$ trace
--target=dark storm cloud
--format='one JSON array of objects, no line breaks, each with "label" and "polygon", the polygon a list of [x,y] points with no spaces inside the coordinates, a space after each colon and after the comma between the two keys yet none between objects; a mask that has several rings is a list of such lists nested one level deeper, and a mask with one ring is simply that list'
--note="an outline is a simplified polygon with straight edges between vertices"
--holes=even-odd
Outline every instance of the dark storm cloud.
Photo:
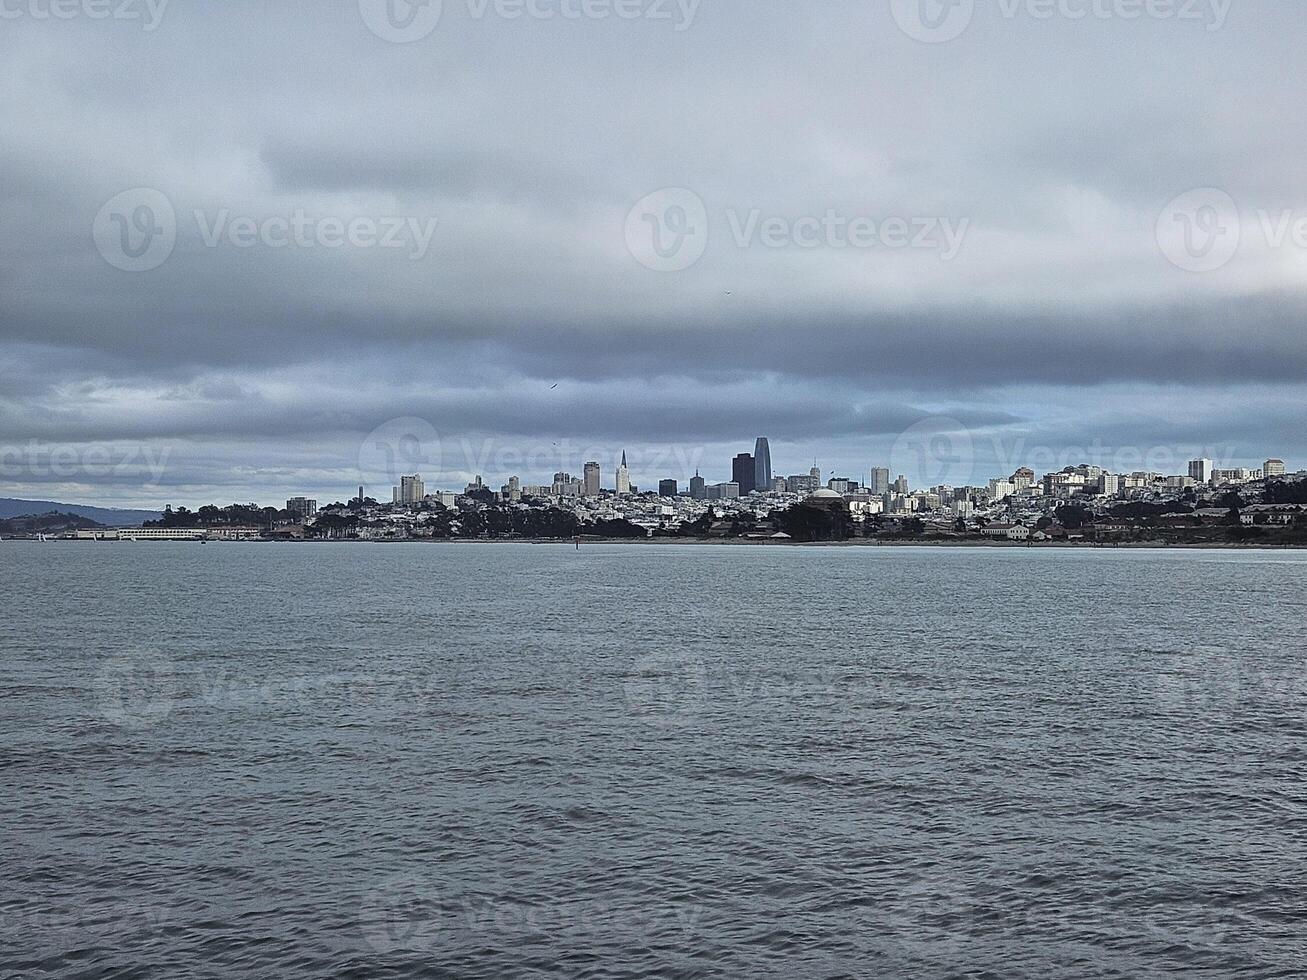
[{"label": "dark storm cloud", "polygon": [[[308,349],[291,353],[296,363],[332,362],[383,346],[409,361],[393,368],[401,372],[429,362],[435,375],[458,363],[462,377],[489,364],[511,373],[537,378],[597,381],[664,376],[703,379],[771,374],[802,382],[832,379],[875,386],[988,386],[1021,383],[1058,383],[1075,386],[1125,381],[1204,383],[1296,381],[1307,375],[1307,306],[1296,296],[1260,296],[1212,300],[1207,303],[1085,312],[1002,312],[952,309],[869,313],[863,315],[798,313],[783,318],[723,316],[671,325],[645,319],[566,323],[530,317],[477,320],[464,317],[362,315],[337,311],[250,309],[231,319],[236,310],[191,310],[183,300],[123,314],[86,314],[94,323],[94,337],[88,336],[85,324],[52,313],[10,324],[11,333],[28,341],[99,350],[85,362],[174,378],[180,365],[259,369],[267,364],[268,338],[296,336],[313,340]],[[66,373],[70,361],[46,356],[44,369]],[[150,328],[157,323],[169,323],[167,332]]]}]

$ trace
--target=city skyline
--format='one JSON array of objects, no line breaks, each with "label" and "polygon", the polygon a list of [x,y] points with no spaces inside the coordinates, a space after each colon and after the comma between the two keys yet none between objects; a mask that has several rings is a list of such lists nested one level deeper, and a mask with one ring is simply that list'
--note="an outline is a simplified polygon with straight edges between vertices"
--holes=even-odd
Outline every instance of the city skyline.
[{"label": "city skyline", "polygon": [[[1120,470],[1083,460],[1039,473],[1023,464],[1010,474],[992,474],[974,481],[915,484],[907,473],[896,473],[889,467],[871,466],[865,478],[832,472],[826,480],[815,460],[808,473],[774,477],[765,488],[739,478],[763,473],[753,454],[739,453],[732,459],[732,480],[711,483],[698,468],[689,482],[667,476],[642,487],[632,480],[627,455],[623,450],[611,487],[603,483],[599,461],[587,461],[581,478],[564,471],[554,472],[551,483],[529,484],[518,473],[510,476],[499,492],[513,502],[524,497],[557,497],[598,498],[656,494],[663,497],[685,496],[697,500],[744,498],[756,492],[807,493],[820,489],[831,489],[843,493],[860,493],[888,499],[922,494],[945,487],[960,490],[985,490],[1000,500],[1042,482],[1051,493],[1050,479],[1067,474],[1099,474],[1105,482],[1100,483],[1100,492],[1112,496],[1132,478],[1141,487],[1149,480],[1163,480],[1173,488],[1231,485],[1284,476],[1296,471],[1280,457],[1267,457],[1259,467],[1229,467],[1205,456],[1187,460],[1179,474],[1157,469]],[[425,481],[421,474],[402,475],[390,491],[393,504],[415,504],[423,501]],[[466,483],[466,491],[475,488],[491,491],[495,481],[478,474]],[[308,505],[315,510],[319,501],[301,496],[287,499],[287,511]],[[460,495],[456,488],[445,486],[431,492],[452,499]],[[762,447],[770,461],[767,437],[755,440],[755,451]],[[362,485],[355,500],[362,503],[366,494]]]},{"label": "city skyline", "polygon": [[[904,432],[887,449],[857,465],[818,467],[826,476],[839,476],[871,488],[883,470],[891,487],[902,476],[914,487],[926,485],[982,485],[1032,464],[1041,474],[1079,465],[1097,466],[1118,473],[1150,472],[1187,475],[1191,460],[1209,458],[1212,470],[1257,469],[1269,458],[1262,452],[1213,454],[1203,445],[1189,451],[1164,444],[1148,447],[1070,447],[1061,451],[1015,443],[996,454],[991,447],[941,438],[941,421],[934,418]],[[494,488],[515,478],[523,485],[550,484],[550,475],[570,475],[569,466],[578,466],[582,473],[575,478],[592,497],[601,489],[614,490],[616,469],[628,461],[629,481],[645,492],[672,478],[683,492],[689,492],[692,477],[703,474],[706,487],[733,482],[737,466],[747,458],[757,473],[755,455],[737,450],[752,440],[756,454],[759,442],[772,443],[766,436],[723,444],[713,457],[708,447],[645,447],[636,451],[614,448],[610,462],[592,459],[559,467],[542,459],[533,469],[462,469],[425,465],[438,455],[430,449],[408,450],[413,439],[388,427],[383,448],[364,441],[376,451],[372,455],[394,464],[412,454],[412,468],[431,489],[457,489],[478,478]],[[256,492],[211,495],[169,492],[165,483],[146,495],[124,499],[87,493],[62,496],[0,492],[0,497],[58,500],[67,503],[156,509],[168,504],[199,506],[219,500],[283,499],[296,494],[323,501],[353,499],[358,488],[359,467],[342,467],[349,493],[345,495],[335,481],[318,484],[291,483],[267,485]],[[397,494],[405,497],[400,479],[414,474],[395,471],[393,477],[373,472],[364,482],[371,498],[389,501]],[[807,473],[799,461],[815,459],[803,446],[786,446],[776,477]],[[400,432],[406,432],[421,420],[404,419]],[[572,457],[609,455],[590,448]],[[929,459],[931,451],[944,453],[943,461]],[[948,457],[961,448],[966,459]],[[503,455],[518,458],[514,450]],[[889,465],[895,456],[901,465]]]}]

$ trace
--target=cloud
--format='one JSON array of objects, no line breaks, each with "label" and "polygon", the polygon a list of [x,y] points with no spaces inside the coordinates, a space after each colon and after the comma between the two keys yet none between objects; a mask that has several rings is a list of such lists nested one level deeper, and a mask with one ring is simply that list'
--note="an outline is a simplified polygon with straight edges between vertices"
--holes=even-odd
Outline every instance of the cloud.
[{"label": "cloud", "polygon": [[[1239,453],[1292,455],[1306,365],[1303,249],[1270,246],[1252,215],[1307,212],[1296,173],[1307,145],[1300,122],[1302,8],[1236,8],[1219,31],[1180,21],[1006,17],[987,9],[951,44],[920,44],[899,29],[883,4],[794,6],[774,0],[704,4],[686,31],[650,20],[509,20],[449,2],[437,30],[417,44],[391,45],[369,31],[355,5],[283,4],[169,5],[156,31],[114,20],[7,20],[0,62],[0,442],[7,446],[171,446],[165,489],[179,494],[321,492],[354,479],[358,440],[387,418],[429,417],[445,438],[527,447],[565,442],[701,451],[707,464],[765,432],[796,467],[815,455],[855,474],[888,453],[895,433],[936,412],[958,419],[987,444],[1022,432],[1042,446],[1078,448],[1099,432],[1113,441],[1237,446]],[[790,223],[831,213],[850,218],[950,219],[969,228],[954,260],[929,250],[737,243],[732,225],[750,215]],[[1226,268],[1201,276],[1173,267],[1154,238],[1159,214],[1177,194],[1201,185],[1226,189],[1245,211],[1243,248]],[[429,250],[243,245],[202,232],[219,217],[259,227],[300,214],[328,223],[392,216],[435,223]],[[109,265],[97,250],[91,226],[106,200],[136,186],[164,193],[177,213],[176,246],[160,267],[134,275]],[[671,186],[701,198],[710,228],[702,260],[672,275],[641,266],[626,238],[627,213],[640,198]],[[68,491],[154,504],[163,491],[122,473],[56,483]],[[11,494],[47,480],[29,467],[8,482]]]}]

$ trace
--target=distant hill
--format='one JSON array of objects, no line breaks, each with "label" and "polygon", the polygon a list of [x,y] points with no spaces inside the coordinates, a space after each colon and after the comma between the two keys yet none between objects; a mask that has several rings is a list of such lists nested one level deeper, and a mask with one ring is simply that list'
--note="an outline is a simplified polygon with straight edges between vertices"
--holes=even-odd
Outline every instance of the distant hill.
[{"label": "distant hill", "polygon": [[21,517],[44,515],[54,512],[77,515],[106,526],[139,526],[142,522],[161,519],[161,512],[107,508],[56,502],[0,498],[0,520]]},{"label": "distant hill", "polygon": [[86,517],[70,514],[51,513],[46,515],[0,519],[0,534],[7,535],[62,534],[69,531],[98,527],[97,523]]}]

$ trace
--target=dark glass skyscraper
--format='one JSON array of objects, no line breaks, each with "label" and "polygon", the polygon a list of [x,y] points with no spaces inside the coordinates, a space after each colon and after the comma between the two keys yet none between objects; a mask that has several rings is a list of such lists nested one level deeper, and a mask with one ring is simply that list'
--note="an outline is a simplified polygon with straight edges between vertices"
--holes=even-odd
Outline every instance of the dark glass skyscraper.
[{"label": "dark glass skyscraper", "polygon": [[733,481],[739,485],[740,497],[753,492],[756,486],[756,473],[755,456],[745,453],[736,456],[733,462]]},{"label": "dark glass skyscraper", "polygon": [[755,470],[754,483],[757,490],[764,492],[771,490],[772,476],[772,467],[768,439],[761,437],[757,439],[754,456],[754,462]]}]

